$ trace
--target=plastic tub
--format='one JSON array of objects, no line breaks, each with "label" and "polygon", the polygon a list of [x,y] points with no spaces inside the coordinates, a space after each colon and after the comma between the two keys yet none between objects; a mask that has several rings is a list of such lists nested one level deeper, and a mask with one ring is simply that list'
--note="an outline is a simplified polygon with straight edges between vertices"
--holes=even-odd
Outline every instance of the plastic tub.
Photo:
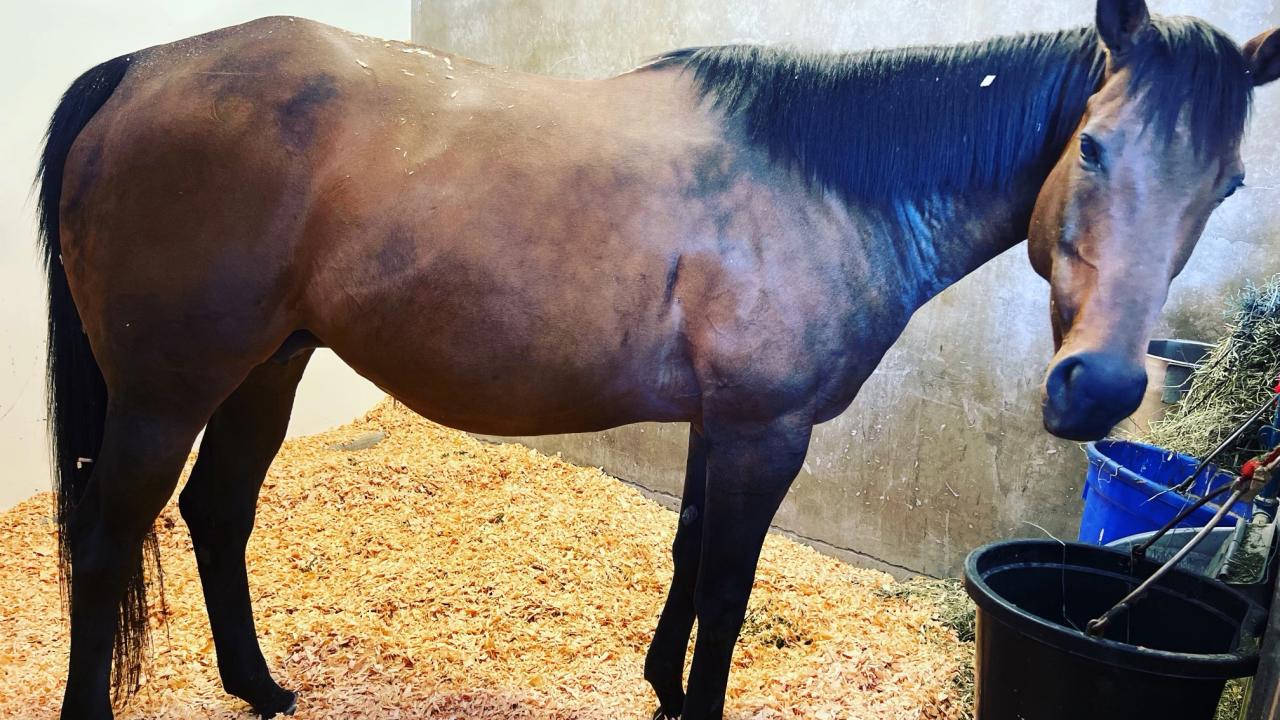
[{"label": "plastic tub", "polygon": [[1214,346],[1201,342],[1173,339],[1158,339],[1150,341],[1145,359],[1145,366],[1148,382],[1140,407],[1121,427],[1143,433],[1149,429],[1152,422],[1162,419],[1171,405],[1181,401],[1189,389],[1191,376]]},{"label": "plastic tub", "polygon": [[[1194,500],[1167,490],[1186,480],[1198,465],[1198,460],[1150,445],[1120,440],[1104,440],[1085,446],[1089,462],[1083,493],[1084,506],[1078,537],[1079,542],[1102,546],[1112,541],[1160,529]],[[1197,478],[1190,494],[1198,497],[1231,481],[1233,476],[1210,464]],[[1193,513],[1180,527],[1203,527],[1211,521],[1218,507],[1210,504]],[[1252,516],[1248,503],[1238,503],[1219,525],[1233,527],[1240,519]]]},{"label": "plastic tub", "polygon": [[1149,390],[1158,390],[1164,404],[1174,404],[1182,400],[1190,386],[1190,377],[1201,365],[1214,346],[1203,342],[1173,339],[1160,339],[1149,342],[1147,369],[1151,381]]},{"label": "plastic tub", "polygon": [[1213,719],[1226,679],[1251,675],[1257,667],[1256,635],[1264,612],[1257,605],[1220,582],[1176,570],[1155,586],[1150,596],[1113,623],[1102,640],[1089,637],[1079,630],[1112,606],[1159,566],[1145,561],[1132,568],[1129,556],[1106,548],[1046,540],[1018,540],[992,544],[975,550],[966,561],[965,587],[977,605],[976,720],[1067,720],[1136,720],[1148,718]]}]

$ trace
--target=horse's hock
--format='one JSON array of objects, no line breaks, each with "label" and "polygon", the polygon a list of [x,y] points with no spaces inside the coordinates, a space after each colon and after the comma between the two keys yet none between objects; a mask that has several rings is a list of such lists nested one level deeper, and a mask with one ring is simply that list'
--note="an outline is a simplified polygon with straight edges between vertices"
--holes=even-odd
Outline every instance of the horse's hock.
[{"label": "horse's hock", "polygon": [[[958,284],[922,310],[844,416],[816,430],[808,460],[775,522],[844,559],[897,573],[958,574],[967,551],[992,539],[1039,534],[1029,521],[1062,538],[1075,534],[1085,459],[1075,444],[1051,439],[1041,427],[1039,387],[1053,346],[1048,324],[1047,285],[1028,268],[1025,249],[1019,246]],[[1092,23],[1094,3],[917,2],[812,0],[784,3],[676,0],[673,4],[623,0],[602,5],[590,0],[526,0],[480,16],[474,3],[417,0],[414,5],[413,40],[514,69],[580,77],[606,77],[670,48],[753,40],[827,49],[882,47],[974,40],[999,34]],[[1280,272],[1280,256],[1270,251],[1280,239],[1280,205],[1270,201],[1270,190],[1241,192],[1215,214],[1190,266],[1173,286],[1161,336],[1206,339],[1218,336],[1221,301],[1247,278]],[[526,439],[528,444],[678,498],[688,437],[682,427],[638,426],[592,435]],[[1262,0],[1233,2],[1151,2],[1152,12],[1206,16],[1242,42],[1262,27],[1280,25],[1280,8]],[[1280,152],[1280,125],[1255,121],[1245,148],[1251,186],[1259,186]],[[1275,93],[1257,93],[1255,118],[1276,117],[1280,100]]]},{"label": "horse's hock", "polygon": [[[647,717],[653,703],[641,677],[644,653],[670,577],[669,542],[676,517],[605,474],[513,445],[493,446],[430,423],[388,401],[352,426],[287,443],[264,486],[259,525],[249,547],[250,578],[264,650],[278,667],[282,682],[299,691],[302,717],[402,717],[488,720]],[[933,617],[939,610],[879,572],[854,569],[780,537],[768,542],[744,632],[736,651],[729,718],[783,718],[789,708],[805,708],[806,717],[961,719],[967,710],[963,682],[970,650]],[[67,642],[66,625],[60,621],[51,499],[42,494],[0,516],[0,667],[0,718],[54,717],[60,698]],[[243,717],[244,705],[221,690],[187,529],[172,504],[159,521],[168,609],[154,631],[154,658],[141,694],[126,707],[129,718]]]}]

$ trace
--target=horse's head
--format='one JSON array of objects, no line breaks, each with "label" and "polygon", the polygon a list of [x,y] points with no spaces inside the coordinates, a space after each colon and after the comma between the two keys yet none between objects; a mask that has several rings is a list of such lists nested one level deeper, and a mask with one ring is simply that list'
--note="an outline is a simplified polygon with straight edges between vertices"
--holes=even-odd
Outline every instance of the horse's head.
[{"label": "horse's head", "polygon": [[1106,52],[1106,71],[1075,133],[1039,193],[1029,233],[1029,250],[1035,270],[1052,283],[1051,312],[1057,352],[1044,383],[1044,426],[1055,435],[1074,440],[1098,439],[1138,407],[1145,389],[1144,353],[1173,279],[1187,262],[1212,212],[1244,183],[1240,146],[1253,88],[1280,76],[1280,31],[1268,31],[1242,48],[1199,19],[1151,17],[1143,0],[1098,0],[1097,31]]}]

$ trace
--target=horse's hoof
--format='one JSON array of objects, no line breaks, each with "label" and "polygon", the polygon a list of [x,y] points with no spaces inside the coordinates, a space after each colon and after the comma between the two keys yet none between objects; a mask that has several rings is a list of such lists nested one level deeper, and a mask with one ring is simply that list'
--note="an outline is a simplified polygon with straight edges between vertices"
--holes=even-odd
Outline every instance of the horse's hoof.
[{"label": "horse's hoof", "polygon": [[680,720],[680,715],[667,715],[660,706],[655,712],[651,719],[652,720]]},{"label": "horse's hoof", "polygon": [[293,692],[281,689],[279,697],[273,703],[274,707],[254,707],[254,712],[264,720],[268,720],[278,715],[293,716],[297,709],[297,694]]}]

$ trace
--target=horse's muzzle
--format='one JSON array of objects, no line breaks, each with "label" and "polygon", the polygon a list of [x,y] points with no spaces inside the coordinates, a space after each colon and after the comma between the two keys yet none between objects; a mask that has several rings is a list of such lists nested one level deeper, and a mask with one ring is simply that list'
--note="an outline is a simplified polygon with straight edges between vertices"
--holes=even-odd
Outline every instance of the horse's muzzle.
[{"label": "horse's muzzle", "polygon": [[1050,372],[1044,387],[1043,415],[1045,428],[1055,436],[1077,441],[1090,441],[1102,438],[1119,422],[1133,413],[1141,403],[1147,381],[1144,368],[1125,358],[1101,353],[1086,352],[1064,358]]}]

